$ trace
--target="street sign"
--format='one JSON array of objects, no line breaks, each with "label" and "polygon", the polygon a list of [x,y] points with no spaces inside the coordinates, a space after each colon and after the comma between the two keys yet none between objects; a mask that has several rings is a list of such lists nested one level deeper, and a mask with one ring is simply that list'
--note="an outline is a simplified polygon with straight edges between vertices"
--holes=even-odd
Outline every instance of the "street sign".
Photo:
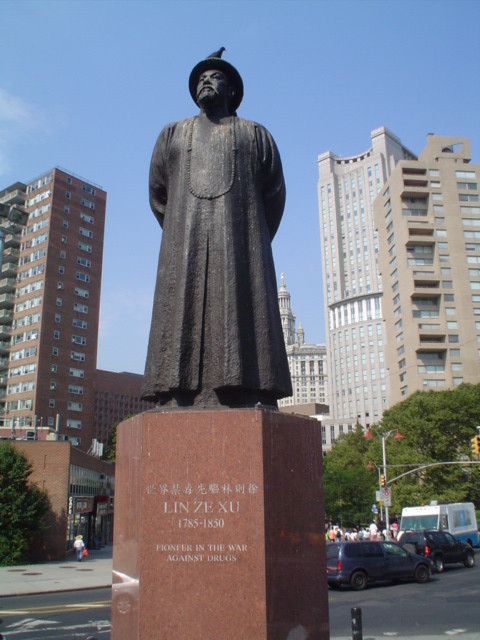
[{"label": "street sign", "polygon": [[377,502],[382,502],[384,506],[389,507],[391,506],[391,489],[388,487],[384,487],[377,491],[376,492],[376,498]]}]

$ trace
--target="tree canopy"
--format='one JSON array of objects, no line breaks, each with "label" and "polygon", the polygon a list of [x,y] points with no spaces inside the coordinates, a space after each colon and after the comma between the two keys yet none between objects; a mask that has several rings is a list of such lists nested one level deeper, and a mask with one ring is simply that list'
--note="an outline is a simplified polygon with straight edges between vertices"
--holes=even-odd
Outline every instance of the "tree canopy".
[{"label": "tree canopy", "polygon": [[[424,504],[436,499],[439,503],[472,501],[480,507],[480,465],[467,463],[477,459],[471,455],[471,440],[476,433],[476,427],[480,422],[480,385],[463,384],[453,390],[416,392],[384,413],[381,422],[372,428],[373,439],[367,440],[359,426],[354,432],[340,436],[324,458],[326,511],[327,517],[339,523],[342,519],[348,525],[354,525],[360,521],[367,522],[371,517],[371,507],[375,500],[375,492],[378,488],[378,470],[382,465],[382,434],[385,438],[387,475],[392,493],[391,514],[400,514],[403,507]],[[397,480],[395,478],[408,471],[431,463],[464,462],[466,464],[442,465],[420,469]],[[404,438],[398,441],[394,439],[397,429]],[[350,507],[352,502],[357,506],[356,510]],[[369,462],[372,468],[367,470]]]},{"label": "tree canopy", "polygon": [[7,442],[0,445],[0,566],[10,566],[24,562],[28,559],[30,545],[37,534],[41,531],[49,506],[49,501],[46,493],[28,481],[32,471],[32,465],[25,456]]}]

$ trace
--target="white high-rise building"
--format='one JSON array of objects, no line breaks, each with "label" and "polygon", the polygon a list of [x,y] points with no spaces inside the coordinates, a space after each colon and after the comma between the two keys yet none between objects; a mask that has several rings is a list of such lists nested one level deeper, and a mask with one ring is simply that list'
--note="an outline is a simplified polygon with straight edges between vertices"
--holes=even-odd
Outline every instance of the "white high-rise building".
[{"label": "white high-rise building", "polygon": [[326,351],[326,345],[306,343],[303,329],[300,324],[296,331],[295,315],[291,309],[290,302],[290,294],[285,287],[284,274],[282,274],[280,287],[278,294],[280,313],[293,389],[293,396],[277,401],[280,409],[294,405],[306,404],[325,405],[327,396],[327,374]]},{"label": "white high-rise building", "polygon": [[319,212],[323,267],[323,286],[326,320],[330,419],[323,422],[325,428],[324,443],[327,450],[339,434],[352,431],[358,422],[365,427],[378,422],[387,406],[388,382],[384,360],[385,331],[382,316],[382,286],[377,264],[378,242],[373,219],[373,202],[396,165],[400,160],[417,158],[401,142],[398,138],[382,126],[371,133],[372,147],[357,156],[340,157],[328,151],[318,157],[319,178],[318,183]]}]

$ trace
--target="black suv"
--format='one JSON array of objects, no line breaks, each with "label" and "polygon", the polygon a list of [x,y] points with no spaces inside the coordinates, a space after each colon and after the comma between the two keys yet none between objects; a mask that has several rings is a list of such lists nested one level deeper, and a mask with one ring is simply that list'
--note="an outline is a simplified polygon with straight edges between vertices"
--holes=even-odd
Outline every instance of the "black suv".
[{"label": "black suv", "polygon": [[429,559],[409,552],[392,542],[374,541],[358,541],[354,542],[343,542],[327,544],[327,578],[330,588],[338,588],[343,584],[348,585],[357,590],[364,589],[368,583],[378,581],[394,581],[402,579],[413,579],[420,583],[428,582],[431,571],[431,564]]},{"label": "black suv", "polygon": [[449,532],[434,530],[421,530],[419,531],[408,531],[403,533],[398,542],[402,547],[415,553],[429,558],[433,561],[436,571],[443,572],[445,564],[456,563],[462,563],[469,568],[475,566],[475,557],[473,548],[469,544],[456,540]]}]

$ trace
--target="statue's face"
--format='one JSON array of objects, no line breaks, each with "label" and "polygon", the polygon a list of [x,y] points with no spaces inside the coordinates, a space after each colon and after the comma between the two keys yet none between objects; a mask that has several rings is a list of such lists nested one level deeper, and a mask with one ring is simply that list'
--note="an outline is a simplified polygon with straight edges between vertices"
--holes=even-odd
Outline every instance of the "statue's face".
[{"label": "statue's face", "polygon": [[223,104],[228,105],[231,90],[228,86],[228,78],[224,73],[218,70],[213,69],[204,71],[200,76],[197,85],[197,101],[201,106],[205,106],[209,104]]}]

